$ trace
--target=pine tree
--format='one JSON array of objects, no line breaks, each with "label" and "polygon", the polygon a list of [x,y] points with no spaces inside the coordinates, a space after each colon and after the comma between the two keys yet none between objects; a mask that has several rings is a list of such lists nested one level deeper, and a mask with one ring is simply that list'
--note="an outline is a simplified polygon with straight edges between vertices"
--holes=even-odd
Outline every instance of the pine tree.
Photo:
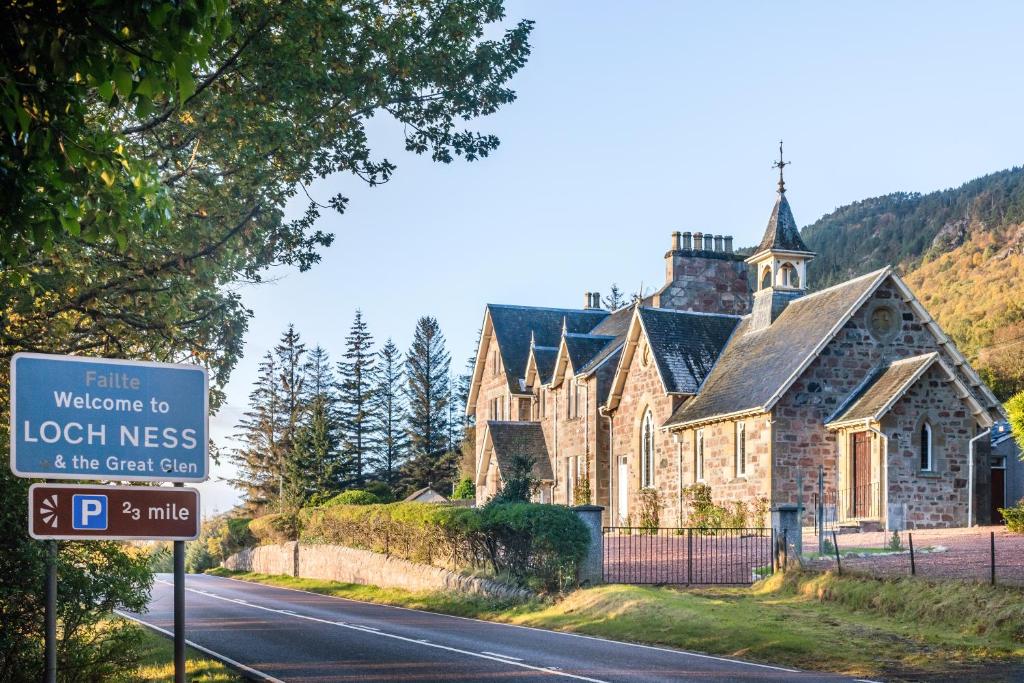
[{"label": "pine tree", "polygon": [[617,310],[626,304],[625,297],[616,282],[611,284],[609,295],[605,297],[603,302],[606,308],[608,308],[611,312]]},{"label": "pine tree", "polygon": [[338,400],[340,421],[343,439],[343,450],[348,462],[350,484],[360,489],[365,483],[365,477],[369,456],[377,441],[377,434],[370,417],[370,409],[373,398],[372,382],[376,355],[372,351],[373,339],[362,316],[361,310],[357,310],[346,341],[345,359],[338,364],[339,385]]},{"label": "pine tree", "polygon": [[403,472],[405,482],[411,489],[432,485],[442,487],[451,482],[455,469],[455,457],[448,449],[448,405],[451,399],[449,378],[450,358],[445,348],[445,340],[434,317],[422,317],[418,320],[412,345],[406,357],[407,386],[406,391],[409,412],[408,427],[411,457]]},{"label": "pine tree", "polygon": [[316,495],[321,499],[329,497],[341,490],[342,482],[341,442],[337,412],[337,399],[334,379],[329,358],[325,349],[317,345],[310,353],[305,368],[305,384],[307,408],[307,417],[297,436],[295,459],[307,473],[306,497]]},{"label": "pine tree", "polygon": [[[475,416],[466,415],[466,410],[471,389],[473,373],[476,365],[476,352],[467,361],[465,371],[458,376],[453,393],[453,403],[457,405],[455,413],[459,418],[459,426],[458,439],[452,450],[458,452],[458,469],[460,478],[473,480],[475,473],[476,464],[475,447]],[[475,348],[480,347],[478,342]]]},{"label": "pine tree", "polygon": [[238,467],[238,477],[230,482],[242,491],[245,506],[249,512],[257,513],[269,508],[277,498],[282,474],[280,444],[283,427],[280,420],[280,408],[282,400],[278,379],[279,373],[274,353],[268,352],[260,363],[256,382],[249,398],[249,408],[237,426],[238,432],[234,437],[241,445],[230,454],[231,461]]},{"label": "pine tree", "polygon": [[378,354],[378,360],[374,374],[374,392],[372,412],[377,439],[372,465],[377,477],[392,489],[397,486],[400,467],[408,454],[408,440],[406,432],[405,383],[405,370],[400,351],[390,337]]},{"label": "pine tree", "polygon": [[280,436],[278,441],[280,464],[278,499],[280,507],[288,506],[298,502],[299,493],[306,488],[308,473],[304,471],[300,463],[294,462],[296,454],[295,447],[299,430],[305,417],[307,402],[304,388],[305,376],[305,348],[294,325],[290,324],[273,351],[277,367],[279,379],[280,410],[279,414]]}]

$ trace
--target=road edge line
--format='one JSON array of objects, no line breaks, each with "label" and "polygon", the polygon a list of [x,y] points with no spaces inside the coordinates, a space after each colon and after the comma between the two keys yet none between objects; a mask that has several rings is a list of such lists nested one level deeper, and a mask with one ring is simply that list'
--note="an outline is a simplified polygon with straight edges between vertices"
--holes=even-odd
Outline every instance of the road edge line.
[{"label": "road edge line", "polygon": [[[286,683],[280,679],[248,666],[187,639],[186,644],[190,647],[220,662],[251,680],[262,681],[269,683]],[[170,631],[149,623],[131,614],[115,609],[114,614],[131,621],[168,638],[173,638],[174,634]]]}]

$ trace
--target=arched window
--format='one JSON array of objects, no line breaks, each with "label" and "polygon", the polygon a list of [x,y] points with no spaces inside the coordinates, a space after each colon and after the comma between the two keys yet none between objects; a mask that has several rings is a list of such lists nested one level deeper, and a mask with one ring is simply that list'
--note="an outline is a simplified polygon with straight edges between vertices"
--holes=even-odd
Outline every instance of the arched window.
[{"label": "arched window", "polygon": [[920,435],[920,467],[922,471],[934,471],[934,466],[932,435],[932,429],[929,423],[926,422],[922,424]]},{"label": "arched window", "polygon": [[654,484],[654,438],[653,417],[651,411],[647,411],[643,419],[641,434],[641,488],[651,488]]},{"label": "arched window", "polygon": [[761,289],[765,289],[772,286],[772,272],[771,267],[766,267],[762,274],[761,285]]},{"label": "arched window", "polygon": [[781,268],[780,274],[782,286],[789,288],[799,288],[799,276],[794,266],[790,263],[786,263]]}]

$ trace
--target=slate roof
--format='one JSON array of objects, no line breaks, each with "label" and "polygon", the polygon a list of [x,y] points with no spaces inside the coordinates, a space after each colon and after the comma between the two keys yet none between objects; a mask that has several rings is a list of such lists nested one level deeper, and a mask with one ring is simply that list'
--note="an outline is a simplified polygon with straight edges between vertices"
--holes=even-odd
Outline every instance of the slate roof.
[{"label": "slate roof", "polygon": [[564,320],[566,331],[572,333],[588,333],[610,313],[605,309],[561,309],[521,306],[488,304],[493,329],[499,345],[509,387],[513,393],[522,393],[518,385],[518,379],[524,377],[530,348],[531,334],[536,345],[557,347],[560,343]]},{"label": "slate roof", "polygon": [[615,337],[582,368],[577,370],[577,374],[587,374],[600,366],[606,360],[622,347],[626,337],[632,317],[633,306],[625,306],[613,312],[594,328],[590,333],[597,335],[608,335]]},{"label": "slate roof", "polygon": [[748,332],[750,316],[743,318],[697,395],[680,406],[664,425],[671,426],[693,423],[719,416],[763,409],[829,336],[855,303],[868,293],[889,269],[883,269],[800,298],[790,303],[770,327]]},{"label": "slate roof", "polygon": [[620,341],[611,352],[607,358],[608,362],[596,368],[595,374],[597,379],[596,388],[596,399],[599,405],[605,405],[612,385],[623,347]]},{"label": "slate roof", "polygon": [[558,347],[536,346],[533,349],[540,384],[548,384],[551,380],[558,351]]},{"label": "slate roof", "polygon": [[810,253],[803,241],[784,192],[780,192],[774,207],[761,242],[755,250],[755,254],[769,249],[803,252]]},{"label": "slate roof", "polygon": [[828,421],[829,425],[879,419],[928,367],[938,359],[938,354],[934,352],[886,363],[878,367],[868,376],[867,380],[844,404],[833,418]]},{"label": "slate roof", "polygon": [[639,308],[639,314],[658,369],[667,393],[695,394],[712,369],[741,319],[737,316],[708,314],[653,308]]},{"label": "slate roof", "polygon": [[566,333],[564,337],[570,361],[574,372],[578,374],[585,367],[602,351],[615,340],[615,337],[607,335],[581,334]]},{"label": "slate roof", "polygon": [[540,422],[510,421],[488,421],[487,425],[498,468],[504,477],[509,470],[515,457],[521,455],[534,457],[533,475],[541,480],[554,480],[551,468],[546,442]]}]

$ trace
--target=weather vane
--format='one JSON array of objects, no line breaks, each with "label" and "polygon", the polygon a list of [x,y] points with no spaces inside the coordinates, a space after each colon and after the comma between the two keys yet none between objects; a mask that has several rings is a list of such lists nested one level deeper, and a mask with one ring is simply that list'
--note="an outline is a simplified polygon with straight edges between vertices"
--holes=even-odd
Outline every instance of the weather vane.
[{"label": "weather vane", "polygon": [[789,165],[793,162],[784,161],[783,156],[783,141],[780,139],[779,146],[779,161],[773,162],[772,167],[779,169],[779,180],[778,187],[780,193],[785,193],[785,188],[783,174],[784,167]]}]

